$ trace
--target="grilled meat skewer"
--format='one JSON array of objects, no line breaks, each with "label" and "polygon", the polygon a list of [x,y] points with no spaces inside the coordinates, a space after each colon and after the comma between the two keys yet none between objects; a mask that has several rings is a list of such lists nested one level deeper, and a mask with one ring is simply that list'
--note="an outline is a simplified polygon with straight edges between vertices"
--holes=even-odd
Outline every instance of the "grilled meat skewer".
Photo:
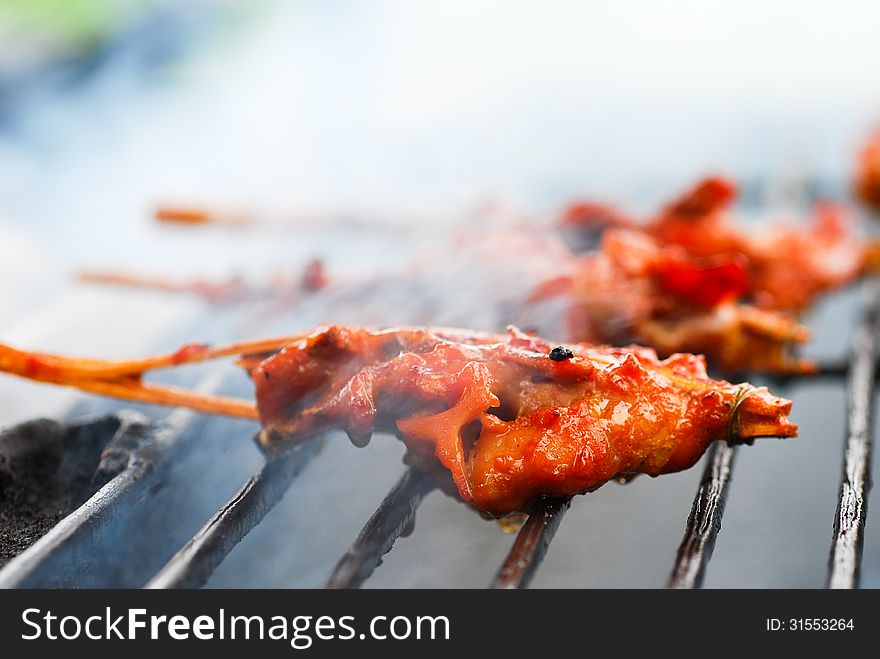
[{"label": "grilled meat skewer", "polygon": [[[203,411],[260,419],[259,442],[269,454],[331,428],[343,428],[357,445],[366,443],[375,430],[393,433],[406,443],[410,459],[431,471],[448,471],[460,499],[495,517],[527,509],[530,502],[541,496],[568,496],[593,490],[615,477],[635,473],[658,475],[692,467],[712,441],[749,442],[756,437],[795,437],[798,428],[787,419],[792,403],[748,384],[736,385],[707,378],[703,357],[682,354],[660,361],[653,350],[638,347],[614,348],[584,344],[558,346],[510,327],[504,336],[454,329],[402,328],[382,329],[330,326],[297,336],[212,348],[194,344],[172,354],[137,361],[103,362],[24,352],[0,345],[0,369],[20,376],[126,399],[190,407]],[[255,382],[256,404],[143,383],[142,375],[150,370],[236,354]]]}]

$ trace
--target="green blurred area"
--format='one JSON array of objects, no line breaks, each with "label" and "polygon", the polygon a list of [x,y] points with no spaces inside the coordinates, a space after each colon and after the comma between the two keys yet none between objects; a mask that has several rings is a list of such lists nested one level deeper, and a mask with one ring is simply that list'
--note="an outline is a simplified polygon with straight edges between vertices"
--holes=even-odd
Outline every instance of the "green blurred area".
[{"label": "green blurred area", "polygon": [[167,4],[167,0],[0,0],[0,25],[5,33],[19,36],[25,39],[33,38],[52,41],[73,49],[87,49],[99,46],[138,17],[160,5]]}]

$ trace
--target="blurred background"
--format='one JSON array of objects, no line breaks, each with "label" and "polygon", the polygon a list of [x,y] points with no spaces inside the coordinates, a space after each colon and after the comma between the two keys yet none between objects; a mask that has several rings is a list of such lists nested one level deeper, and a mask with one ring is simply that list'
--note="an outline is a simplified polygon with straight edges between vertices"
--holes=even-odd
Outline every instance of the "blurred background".
[{"label": "blurred background", "polygon": [[[248,309],[206,317],[206,302],[191,297],[83,284],[73,276],[81,268],[115,269],[174,277],[263,277],[278,269],[293,272],[319,257],[332,279],[356,279],[408,268],[426,254],[455,261],[455,253],[431,252],[489,207],[541,222],[577,195],[613,200],[638,213],[651,209],[709,171],[727,174],[743,185],[742,214],[795,216],[819,196],[846,201],[857,148],[880,118],[878,3],[865,1],[754,0],[472,1],[212,0],[0,0],[0,340],[33,348],[109,357],[135,356],[187,340],[225,340],[334,320],[385,323],[423,320],[491,327],[495,319],[481,316],[479,295],[452,310],[403,290],[356,312],[342,302],[298,310]],[[837,489],[844,420],[841,385],[796,386],[795,418],[804,430],[798,442],[772,442],[741,451],[723,531],[705,585],[712,587],[821,587]],[[699,476],[699,467],[684,474],[605,488],[576,502],[534,584],[540,586],[654,587],[665,582]],[[370,584],[392,586],[483,586],[511,539],[437,493],[420,511],[419,532],[400,543]],[[316,586],[384,492],[380,486],[362,505],[341,494],[339,530],[318,538],[341,551],[315,552],[308,570],[286,563],[256,585]],[[202,231],[158,225],[151,217],[159,204],[196,204],[286,219],[295,229]],[[211,585],[242,585],[243,568],[262,550],[284,551],[296,518],[289,496],[220,568]],[[4,377],[0,381],[0,426],[41,415],[63,415],[81,396]],[[845,355],[854,308],[852,291],[823,303],[810,319],[816,355]],[[390,484],[401,469],[397,445],[350,458],[377,469]],[[880,531],[869,523],[863,585],[880,587]],[[436,560],[436,574],[408,568],[431,542],[456,547]],[[472,267],[451,268],[446,293],[484,285]],[[330,454],[342,461],[356,450],[346,445]],[[782,472],[793,486],[781,491],[775,478]]]}]

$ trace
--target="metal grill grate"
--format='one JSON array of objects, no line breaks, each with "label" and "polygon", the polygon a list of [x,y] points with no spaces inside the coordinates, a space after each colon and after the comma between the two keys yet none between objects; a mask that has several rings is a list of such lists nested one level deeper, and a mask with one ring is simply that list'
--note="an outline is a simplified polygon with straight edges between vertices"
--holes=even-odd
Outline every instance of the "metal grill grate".
[{"label": "metal grill grate", "polygon": [[699,587],[702,583],[704,574],[720,531],[725,501],[731,480],[736,452],[736,448],[724,444],[716,443],[710,450],[707,457],[707,464],[688,519],[685,536],[679,548],[672,574],[667,587],[679,589]]},{"label": "metal grill grate", "polygon": [[844,449],[844,465],[833,529],[833,538],[829,560],[828,588],[853,588],[858,586],[866,517],[867,496],[871,481],[870,469],[873,428],[873,414],[876,371],[877,335],[880,325],[880,290],[874,281],[870,287],[871,302],[862,325],[858,330],[853,345],[853,358],[847,381],[848,399],[847,436]]},{"label": "metal grill grate", "polygon": [[571,499],[558,499],[546,498],[535,503],[526,523],[520,531],[508,556],[501,567],[491,587],[498,589],[510,589],[526,587],[545,556],[551,542],[561,524],[564,515],[570,505]]},{"label": "metal grill grate", "polygon": [[[0,571],[0,587],[58,587],[70,584],[103,586],[114,585],[112,568],[103,575],[92,566],[89,578],[83,579],[82,557],[97,553],[92,563],[117,560],[113,556],[101,555],[97,548],[119,518],[128,514],[130,507],[147,499],[160,484],[167,465],[173,461],[183,436],[198,432],[199,416],[180,410],[160,429],[149,426],[141,416],[121,415],[112,424],[100,419],[94,426],[114,435],[111,442],[130,447],[125,467],[85,503]],[[869,299],[864,319],[855,334],[847,380],[848,414],[843,471],[829,563],[828,587],[853,588],[858,585],[869,486],[878,330],[880,326],[880,286],[873,281],[866,288]],[[197,587],[203,585],[234,547],[255,528],[317,454],[321,441],[315,440],[297,446],[270,461],[223,505],[196,535],[163,564],[144,566],[134,575],[150,588]],[[358,588],[369,578],[399,537],[412,531],[417,508],[434,485],[414,469],[409,469],[391,490],[327,580],[327,588]],[[719,534],[726,499],[730,491],[736,448],[717,442],[706,455],[706,465],[667,586],[671,588],[700,588]],[[490,586],[494,588],[526,588],[543,560],[572,500],[547,499],[537,501]],[[844,372],[838,367],[822,369],[822,377],[839,378]]]},{"label": "metal grill grate", "polygon": [[327,582],[326,587],[336,589],[355,588],[361,586],[381,562],[382,557],[391,550],[396,539],[412,531],[418,506],[433,487],[417,470],[410,468],[388,494],[376,512],[368,521],[350,549],[340,560]]}]

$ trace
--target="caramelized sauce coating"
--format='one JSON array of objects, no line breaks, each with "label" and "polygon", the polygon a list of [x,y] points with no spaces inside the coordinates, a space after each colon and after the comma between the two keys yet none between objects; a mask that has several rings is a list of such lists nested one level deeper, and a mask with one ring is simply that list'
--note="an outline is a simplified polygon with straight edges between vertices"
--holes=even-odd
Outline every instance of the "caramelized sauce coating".
[{"label": "caramelized sauce coating", "polygon": [[543,495],[566,496],[591,491],[614,477],[632,473],[663,474],[692,467],[712,441],[744,442],[760,436],[792,437],[798,428],[787,419],[791,402],[771,395],[766,389],[708,379],[702,357],[679,354],[661,362],[652,350],[635,347],[621,349],[579,344],[566,346],[573,356],[557,362],[549,356],[555,345],[512,328],[503,336],[458,330],[406,328],[380,330],[333,326],[318,329],[252,367],[264,446],[269,452],[332,427],[343,428],[357,445],[367,442],[374,430],[389,431],[401,438],[413,455],[448,469],[461,499],[496,517],[525,509],[530,500]]},{"label": "caramelized sauce coating", "polygon": [[748,276],[747,298],[764,309],[799,311],[811,305],[818,296],[844,285],[867,273],[877,271],[880,249],[876,244],[858,237],[841,207],[826,203],[817,205],[808,226],[781,223],[750,231],[737,226],[729,211],[737,193],[736,186],[729,180],[719,177],[710,177],[701,181],[646,222],[639,222],[607,206],[584,201],[573,204],[563,212],[561,223],[569,227],[589,229],[598,225],[622,228],[637,228],[653,236],[663,245],[677,245],[694,257],[740,261]]},{"label": "caramelized sauce coating", "polygon": [[791,346],[807,341],[810,333],[789,314],[739,303],[750,286],[749,273],[741,256],[696,258],[678,245],[663,244],[645,232],[612,228],[604,232],[600,249],[573,262],[568,277],[545,282],[531,297],[536,298],[565,295],[568,302],[568,328],[570,336],[576,340],[618,344],[633,342],[654,347],[662,356],[682,352],[705,354],[714,366],[730,371],[748,370],[787,373],[807,373],[814,369],[812,362],[791,356]]}]

